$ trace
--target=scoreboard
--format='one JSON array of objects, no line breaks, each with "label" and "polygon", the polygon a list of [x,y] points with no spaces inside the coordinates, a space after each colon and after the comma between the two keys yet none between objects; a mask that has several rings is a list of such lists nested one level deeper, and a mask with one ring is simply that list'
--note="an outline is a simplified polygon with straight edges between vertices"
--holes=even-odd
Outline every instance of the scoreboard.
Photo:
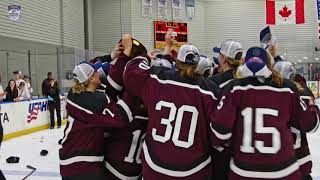
[{"label": "scoreboard", "polygon": [[174,45],[177,50],[181,46],[188,43],[188,30],[187,23],[179,22],[159,21],[154,21],[154,48],[159,49],[163,49],[165,46],[165,36],[167,32],[167,31],[172,30],[173,32],[173,36],[175,36],[176,43],[175,41]]}]

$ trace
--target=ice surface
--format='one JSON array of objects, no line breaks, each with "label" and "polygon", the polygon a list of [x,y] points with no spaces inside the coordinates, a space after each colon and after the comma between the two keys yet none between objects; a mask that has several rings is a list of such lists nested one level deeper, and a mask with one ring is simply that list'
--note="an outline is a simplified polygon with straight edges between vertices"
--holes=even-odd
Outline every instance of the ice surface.
[{"label": "ice surface", "polygon": [[[2,143],[0,151],[0,168],[3,172],[8,180],[20,180],[28,174],[31,170],[26,167],[28,164],[38,169],[27,180],[61,180],[59,169],[59,161],[58,150],[61,146],[58,144],[58,140],[62,137],[63,133],[64,126],[59,129],[46,130],[35,133],[29,135],[23,136],[6,141]],[[20,157],[20,162],[17,164],[10,164],[6,163],[6,159],[11,156],[16,156]],[[40,156],[40,151],[45,148],[49,152],[47,156]]]}]

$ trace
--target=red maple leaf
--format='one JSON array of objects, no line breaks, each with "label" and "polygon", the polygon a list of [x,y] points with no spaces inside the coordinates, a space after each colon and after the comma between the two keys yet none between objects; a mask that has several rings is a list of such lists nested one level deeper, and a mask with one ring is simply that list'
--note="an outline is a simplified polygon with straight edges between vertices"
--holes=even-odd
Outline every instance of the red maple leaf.
[{"label": "red maple leaf", "polygon": [[284,19],[285,17],[285,21],[286,21],[288,17],[292,14],[292,11],[287,8],[289,7],[285,6],[279,11],[279,13]]}]

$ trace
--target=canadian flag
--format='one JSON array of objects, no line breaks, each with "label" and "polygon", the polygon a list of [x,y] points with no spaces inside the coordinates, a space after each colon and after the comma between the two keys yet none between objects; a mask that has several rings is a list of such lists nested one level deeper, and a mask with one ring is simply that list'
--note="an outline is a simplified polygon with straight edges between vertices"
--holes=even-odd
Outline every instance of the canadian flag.
[{"label": "canadian flag", "polygon": [[305,23],[304,10],[304,0],[266,0],[266,24],[301,24]]}]

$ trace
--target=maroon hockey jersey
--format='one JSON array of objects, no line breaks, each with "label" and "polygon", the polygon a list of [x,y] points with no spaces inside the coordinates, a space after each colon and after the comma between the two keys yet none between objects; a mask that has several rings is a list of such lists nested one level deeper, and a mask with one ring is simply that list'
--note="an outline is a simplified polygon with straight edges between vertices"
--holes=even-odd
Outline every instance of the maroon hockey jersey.
[{"label": "maroon hockey jersey", "polygon": [[[140,157],[142,145],[142,141],[143,142],[147,124],[147,114],[145,109],[141,107],[142,105],[141,101],[137,98],[133,97],[134,100],[133,105],[129,105],[123,100],[118,101],[118,104],[122,105],[122,114],[126,114],[126,118],[133,121],[126,127],[121,129],[113,130],[107,130],[107,136],[105,136],[105,165],[107,172],[107,179],[113,180],[122,179],[130,179],[132,180],[140,178],[142,174],[141,172],[142,170]],[[128,98],[127,93],[123,91],[123,85],[122,75],[126,64],[129,59],[125,54],[121,54],[113,66],[112,64],[108,73],[105,93],[110,95],[112,99],[117,99],[117,97],[123,92],[122,99]]]},{"label": "maroon hockey jersey", "polygon": [[[306,133],[301,132],[297,129],[293,127],[291,127],[291,130],[293,134],[294,144],[294,148],[296,153],[297,161],[300,167],[300,171],[302,175],[303,176],[307,176],[311,174],[312,165],[312,161],[309,149],[307,137]],[[310,89],[307,86],[304,91],[301,94],[300,98],[305,101],[305,102],[308,106],[309,103],[309,100],[314,100],[314,96]]]},{"label": "maroon hockey jersey", "polygon": [[110,67],[107,77],[106,92],[107,94],[113,98],[114,98],[120,94],[120,93],[123,89],[123,82],[122,77],[125,66],[129,59],[130,58],[123,53],[121,53],[115,63],[116,64],[111,64]]},{"label": "maroon hockey jersey", "polygon": [[219,89],[217,85],[201,77],[191,78],[181,77],[177,71],[159,67],[149,67],[147,58],[137,57],[136,59],[129,61],[126,67],[123,80],[126,90],[132,95],[141,98],[148,111],[149,120],[143,147],[142,166],[144,179],[150,180],[155,179],[211,179],[210,134],[211,134],[209,125],[217,99],[219,95]]},{"label": "maroon hockey jersey", "polygon": [[223,145],[231,140],[231,147],[233,155],[230,162],[229,180],[256,179],[260,178],[267,179],[300,180],[301,176],[299,170],[299,166],[296,160],[291,131],[289,126],[293,126],[301,131],[306,132],[310,131],[315,127],[318,122],[317,117],[319,115],[307,107],[304,102],[300,100],[298,94],[296,94],[296,86],[290,81],[284,80],[284,87],[278,87],[271,82],[271,78],[262,83],[255,77],[246,78],[232,81],[225,87],[226,91],[225,96],[222,97],[215,113],[215,118],[211,124],[211,128],[216,137],[215,145]]},{"label": "maroon hockey jersey", "polygon": [[130,124],[125,128],[117,130],[110,130],[105,138],[105,144],[106,146],[104,155],[105,157],[105,166],[108,171],[108,180],[130,179],[134,180],[134,179],[138,180],[142,175],[142,171],[141,158],[140,156],[142,148],[142,143],[144,139],[147,123],[148,118],[144,116],[135,116]]},{"label": "maroon hockey jersey", "polygon": [[62,147],[59,151],[60,161],[60,172],[63,177],[72,177],[78,175],[92,173],[104,173],[103,157],[104,143],[104,132],[105,128],[120,128],[125,127],[128,123],[124,121],[120,113],[117,109],[115,104],[104,93],[96,92],[86,92],[79,94],[81,95],[74,94],[70,91],[68,95],[67,105],[66,108],[69,115],[67,125],[64,131],[64,136],[61,142]]}]

